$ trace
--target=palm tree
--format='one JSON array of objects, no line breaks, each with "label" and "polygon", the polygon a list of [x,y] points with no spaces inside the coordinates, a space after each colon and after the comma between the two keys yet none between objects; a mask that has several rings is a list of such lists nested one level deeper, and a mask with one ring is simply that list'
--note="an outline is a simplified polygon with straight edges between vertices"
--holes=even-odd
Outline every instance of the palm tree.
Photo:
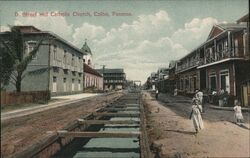
[{"label": "palm tree", "polygon": [[[28,65],[32,60],[37,53],[42,41],[37,42],[32,51],[28,52],[26,51],[25,46],[25,42],[23,38],[23,33],[21,32],[19,27],[15,26],[11,26],[10,29],[9,38],[4,40],[0,38],[1,45],[3,46],[5,51],[0,53],[6,53],[9,55],[5,55],[8,57],[9,63],[13,63],[10,76],[9,77],[9,83],[13,84],[16,88],[16,92],[21,92],[21,85],[23,78],[29,73],[24,73]],[[3,71],[8,68],[4,67],[2,67]],[[3,57],[2,60],[5,60]],[[4,57],[4,55],[0,55],[2,56]]]}]

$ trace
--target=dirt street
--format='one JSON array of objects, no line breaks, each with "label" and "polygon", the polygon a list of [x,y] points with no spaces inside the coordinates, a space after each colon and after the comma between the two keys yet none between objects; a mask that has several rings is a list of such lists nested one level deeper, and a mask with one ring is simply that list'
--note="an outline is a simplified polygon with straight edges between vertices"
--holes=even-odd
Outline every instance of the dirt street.
[{"label": "dirt street", "polygon": [[9,157],[9,156],[22,151],[29,146],[41,140],[49,134],[45,132],[59,130],[66,126],[69,123],[83,116],[91,113],[97,108],[102,106],[105,101],[109,101],[116,97],[122,93],[116,93],[108,96],[99,96],[81,101],[67,106],[63,106],[44,111],[30,115],[11,119],[6,120],[1,122],[1,157]]},{"label": "dirt street", "polygon": [[150,140],[151,147],[155,152],[159,153],[154,155],[162,158],[171,157],[243,157],[250,157],[250,146],[249,142],[250,138],[249,123],[249,113],[244,113],[245,123],[241,126],[234,124],[233,111],[228,111],[211,109],[207,107],[205,109],[205,114],[202,115],[204,123],[205,129],[196,135],[192,122],[189,117],[191,110],[190,98],[183,97],[179,96],[175,97],[164,94],[159,95],[159,101],[157,101],[148,93],[144,93],[144,104],[147,111],[147,129]]}]

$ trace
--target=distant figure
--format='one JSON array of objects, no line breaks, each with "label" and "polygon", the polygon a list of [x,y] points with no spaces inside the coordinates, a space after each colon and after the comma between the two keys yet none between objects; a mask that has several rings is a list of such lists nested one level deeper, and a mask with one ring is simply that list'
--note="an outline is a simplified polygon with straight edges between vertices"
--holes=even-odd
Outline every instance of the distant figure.
[{"label": "distant figure", "polygon": [[234,114],[235,120],[236,118],[236,123],[243,123],[243,117],[241,108],[241,104],[240,101],[236,100],[235,103],[235,104],[234,108],[233,108],[235,112]]},{"label": "distant figure", "polygon": [[157,88],[156,91],[155,98],[158,99],[158,94],[159,92]]},{"label": "distant figure", "polygon": [[178,94],[178,89],[176,87],[174,90],[174,96],[177,96]]},{"label": "distant figure", "polygon": [[224,103],[223,102],[224,106],[226,106],[228,105],[229,94],[226,90],[224,93],[223,101]]},{"label": "distant figure", "polygon": [[192,106],[192,110],[190,115],[190,119],[192,119],[193,123],[196,133],[197,133],[201,130],[205,128],[204,127],[201,115],[201,110],[199,106],[199,101],[198,99],[194,99],[193,105]]}]

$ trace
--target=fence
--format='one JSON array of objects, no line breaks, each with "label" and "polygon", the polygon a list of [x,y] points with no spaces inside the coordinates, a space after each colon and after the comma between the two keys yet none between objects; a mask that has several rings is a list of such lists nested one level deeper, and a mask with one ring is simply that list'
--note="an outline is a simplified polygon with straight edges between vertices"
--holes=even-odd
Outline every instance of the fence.
[{"label": "fence", "polygon": [[2,91],[1,94],[1,106],[6,105],[22,104],[31,103],[44,103],[48,100],[50,99],[50,92],[48,91],[39,91],[21,92],[10,92]]}]

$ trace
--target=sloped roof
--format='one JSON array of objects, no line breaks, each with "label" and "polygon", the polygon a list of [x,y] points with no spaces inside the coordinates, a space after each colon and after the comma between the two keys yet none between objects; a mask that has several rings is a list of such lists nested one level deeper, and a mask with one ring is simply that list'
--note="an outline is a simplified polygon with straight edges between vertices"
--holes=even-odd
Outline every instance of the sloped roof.
[{"label": "sloped roof", "polygon": [[86,64],[84,62],[84,72],[89,73],[96,76],[102,77],[102,75],[97,71]]},{"label": "sloped roof", "polygon": [[238,24],[240,23],[222,23],[217,25],[215,26],[217,26],[224,30],[238,29],[242,29],[247,27],[247,24],[243,23]]},{"label": "sloped roof", "polygon": [[238,22],[236,23],[245,22],[249,22],[249,13],[245,15],[236,21]]},{"label": "sloped roof", "polygon": [[[52,40],[56,40],[59,41],[68,46],[74,50],[80,53],[81,54],[85,55],[87,54],[75,46],[71,43],[64,39],[58,35],[52,32],[48,31],[43,31],[33,26],[29,26],[28,24],[28,26],[24,25],[23,26],[15,25],[17,26],[12,26],[15,27],[20,28],[20,29],[25,36],[28,35],[44,35],[44,37]],[[3,36],[9,36],[10,32],[11,31],[7,31],[5,32],[0,32],[0,35]]]},{"label": "sloped roof", "polygon": [[12,27],[16,28],[21,29],[19,30],[23,33],[36,32],[41,32],[41,30],[31,25],[16,25]]},{"label": "sloped roof", "polygon": [[[118,69],[120,68],[116,69],[106,69],[105,67],[104,72],[105,73],[124,73],[124,69]],[[103,73],[103,69],[97,69],[95,70],[99,72],[99,73]]]},{"label": "sloped roof", "polygon": [[230,30],[238,30],[243,29],[247,27],[247,24],[243,23],[220,23],[222,24],[217,24],[213,26],[208,36],[207,40],[208,40],[219,34],[220,34],[225,31]]},{"label": "sloped roof", "polygon": [[92,54],[91,50],[87,44],[86,40],[84,44],[81,49],[81,50],[87,54],[91,54],[92,56]]}]

